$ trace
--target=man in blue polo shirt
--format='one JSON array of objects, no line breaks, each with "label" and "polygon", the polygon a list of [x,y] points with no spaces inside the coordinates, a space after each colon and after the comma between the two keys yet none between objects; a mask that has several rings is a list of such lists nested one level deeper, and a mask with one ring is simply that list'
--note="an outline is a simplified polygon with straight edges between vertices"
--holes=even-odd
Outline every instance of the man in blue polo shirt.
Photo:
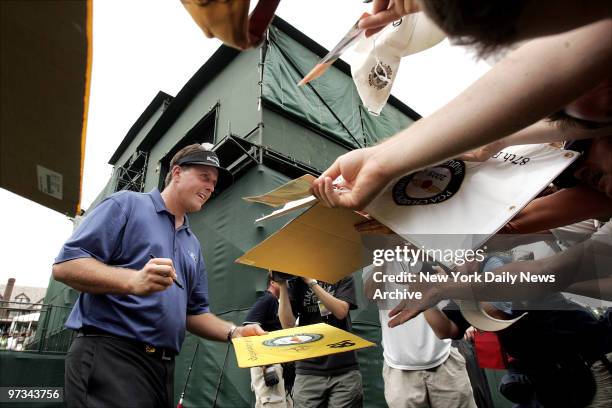
[{"label": "man in blue polo shirt", "polygon": [[66,358],[65,399],[69,407],[171,407],[173,403],[173,386],[174,356],[179,352],[187,330],[199,336],[218,341],[230,341],[232,337],[264,334],[258,325],[237,326],[218,318],[209,311],[207,275],[199,241],[190,229],[186,214],[199,211],[212,194],[218,181],[222,185],[231,182],[231,174],[220,166],[216,154],[196,144],[183,148],[172,158],[165,188],[161,193],[156,189],[144,194],[124,191],[113,194],[94,208],[64,245],[53,266],[54,278],[82,292],[66,323],[66,327],[79,331]]}]

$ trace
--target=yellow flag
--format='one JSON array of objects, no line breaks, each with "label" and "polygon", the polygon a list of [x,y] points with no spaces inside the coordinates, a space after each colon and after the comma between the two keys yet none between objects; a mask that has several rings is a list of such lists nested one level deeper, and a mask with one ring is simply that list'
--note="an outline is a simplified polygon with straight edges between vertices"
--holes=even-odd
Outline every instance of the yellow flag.
[{"label": "yellow flag", "polygon": [[234,345],[239,367],[245,368],[300,360],[334,354],[374,346],[375,344],[350,333],[324,323],[310,325],[275,331],[262,336],[257,336],[237,338],[232,340]]}]

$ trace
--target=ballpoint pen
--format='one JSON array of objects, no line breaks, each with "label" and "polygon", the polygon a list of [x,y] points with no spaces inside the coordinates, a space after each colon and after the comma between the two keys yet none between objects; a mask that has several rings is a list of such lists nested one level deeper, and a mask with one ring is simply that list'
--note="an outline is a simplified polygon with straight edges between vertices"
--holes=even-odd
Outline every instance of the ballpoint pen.
[{"label": "ballpoint pen", "polygon": [[371,15],[368,13],[363,13],[359,19],[355,22],[351,28],[335,47],[324,57],[320,60],[310,72],[304,76],[297,85],[300,86],[304,85],[313,80],[321,76],[345,51],[357,42],[365,31],[365,29],[361,29],[358,25],[360,20]]},{"label": "ballpoint pen", "polygon": [[[173,281],[179,288],[184,289],[184,288],[178,281],[178,280],[173,278],[172,281],[173,279]],[[157,258],[152,254],[150,254],[150,259],[152,259]]]}]

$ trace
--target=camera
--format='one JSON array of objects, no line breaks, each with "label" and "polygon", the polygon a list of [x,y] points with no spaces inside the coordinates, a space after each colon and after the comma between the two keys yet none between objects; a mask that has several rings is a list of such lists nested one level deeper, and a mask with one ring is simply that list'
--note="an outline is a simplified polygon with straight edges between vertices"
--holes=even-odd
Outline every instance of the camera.
[{"label": "camera", "polygon": [[279,378],[276,371],[273,366],[267,366],[265,367],[264,368],[264,381],[266,385],[266,386],[270,387],[275,385],[279,383]]}]

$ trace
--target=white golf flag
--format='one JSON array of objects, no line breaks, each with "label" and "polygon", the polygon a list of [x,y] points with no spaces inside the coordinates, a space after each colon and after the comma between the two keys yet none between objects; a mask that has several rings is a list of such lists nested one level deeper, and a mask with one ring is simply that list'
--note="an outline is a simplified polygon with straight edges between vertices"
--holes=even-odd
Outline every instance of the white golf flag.
[{"label": "white golf flag", "polygon": [[463,249],[476,249],[510,220],[557,176],[578,157],[578,153],[545,145],[521,145],[504,149],[485,162],[467,162],[452,160],[401,178],[390,184],[381,195],[366,208],[368,213],[416,246],[432,249],[452,250]]}]

